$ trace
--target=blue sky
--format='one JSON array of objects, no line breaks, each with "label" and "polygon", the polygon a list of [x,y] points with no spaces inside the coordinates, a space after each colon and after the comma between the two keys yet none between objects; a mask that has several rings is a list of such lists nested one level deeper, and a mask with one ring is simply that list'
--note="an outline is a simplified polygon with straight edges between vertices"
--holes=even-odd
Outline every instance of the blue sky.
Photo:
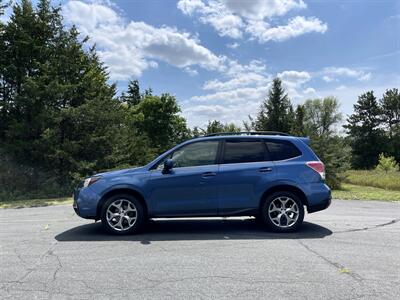
[{"label": "blue sky", "polygon": [[400,86],[400,1],[378,0],[323,1],[291,0],[201,0],[98,1],[61,1],[66,24],[76,24],[81,32],[90,36],[92,42],[97,44],[100,56],[109,68],[111,80],[117,83],[120,90],[125,89],[128,79],[138,79],[143,88],[151,87],[156,93],[167,92],[176,95],[190,126],[198,125],[203,126],[209,120],[216,119],[240,125],[249,115],[255,115],[261,102],[265,97],[272,78],[281,77],[293,104],[303,103],[306,99],[332,95],[338,98],[344,115],[350,114],[359,94],[372,89],[379,98],[386,89]]}]

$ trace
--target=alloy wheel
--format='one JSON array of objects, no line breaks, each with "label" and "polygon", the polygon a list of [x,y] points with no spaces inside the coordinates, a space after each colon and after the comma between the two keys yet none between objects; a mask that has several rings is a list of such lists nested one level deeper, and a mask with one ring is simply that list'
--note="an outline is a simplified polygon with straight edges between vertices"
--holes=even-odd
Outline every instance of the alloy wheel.
[{"label": "alloy wheel", "polygon": [[130,201],[126,199],[117,199],[110,204],[107,209],[106,214],[106,218],[108,223],[114,230],[119,231],[125,231],[133,227],[137,220],[137,209],[135,205]]},{"label": "alloy wheel", "polygon": [[268,215],[273,224],[281,228],[289,228],[295,224],[299,217],[299,208],[296,202],[292,198],[285,196],[281,196],[272,200],[268,208]]}]

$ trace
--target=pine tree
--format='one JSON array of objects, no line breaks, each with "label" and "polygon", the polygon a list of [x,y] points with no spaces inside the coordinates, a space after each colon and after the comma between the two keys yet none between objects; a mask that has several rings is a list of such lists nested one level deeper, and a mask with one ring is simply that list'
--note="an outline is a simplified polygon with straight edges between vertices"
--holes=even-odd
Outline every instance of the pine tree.
[{"label": "pine tree", "polygon": [[138,80],[132,80],[134,81],[130,81],[128,85],[128,89],[126,93],[125,92],[122,98],[122,100],[128,104],[128,106],[132,106],[137,105],[140,101],[142,97],[140,93],[140,89]]},{"label": "pine tree", "polygon": [[382,112],[382,121],[385,125],[385,129],[387,133],[388,137],[388,141],[386,149],[384,149],[390,156],[394,156],[397,162],[400,163],[400,106],[400,94],[398,89],[394,88],[386,91],[381,100],[380,101]]},{"label": "pine tree", "polygon": [[202,129],[203,133],[206,134],[224,132],[240,132],[241,130],[241,128],[237,126],[233,123],[225,123],[225,124],[217,120],[213,120],[208,122],[206,129]]},{"label": "pine tree", "polygon": [[289,132],[291,128],[292,121],[293,115],[293,110],[289,99],[282,85],[282,81],[278,78],[274,78],[271,89],[269,91],[267,99],[262,103],[260,110],[257,117],[255,121],[255,129],[261,131],[274,131]]},{"label": "pine tree", "polygon": [[3,0],[0,0],[0,53],[3,53],[0,56],[0,143],[1,145],[4,139],[5,131],[8,126],[9,121],[8,116],[8,109],[9,105],[7,97],[6,88],[4,78],[4,70],[6,62],[4,54],[6,45],[4,37],[5,25],[2,23],[1,18],[7,5],[3,3]]},{"label": "pine tree", "polygon": [[380,128],[381,120],[380,121],[381,110],[372,90],[359,96],[357,103],[354,106],[354,112],[347,120],[348,124],[343,127],[346,128],[350,138],[352,150],[352,165],[354,168],[369,169],[375,167],[378,162],[378,157],[384,147],[384,139],[382,129]]},{"label": "pine tree", "polygon": [[294,120],[292,128],[291,133],[296,136],[304,136],[306,135],[305,124],[304,126],[305,113],[305,109],[304,105],[297,105],[296,110],[294,114],[295,114]]}]

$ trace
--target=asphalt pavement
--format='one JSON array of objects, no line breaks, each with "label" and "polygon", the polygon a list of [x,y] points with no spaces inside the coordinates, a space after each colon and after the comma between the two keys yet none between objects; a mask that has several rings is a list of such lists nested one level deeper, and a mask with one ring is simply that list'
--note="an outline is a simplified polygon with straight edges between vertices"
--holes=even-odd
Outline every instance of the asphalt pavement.
[{"label": "asphalt pavement", "polygon": [[118,237],[104,234],[100,224],[77,217],[70,206],[60,206],[18,209],[0,209],[0,299],[215,299],[378,299],[400,299],[400,203],[365,201],[347,201],[335,200],[327,210],[305,216],[305,224],[299,232],[290,234],[271,233],[261,228],[254,219],[248,218],[164,220],[152,220],[145,231],[139,235]]}]

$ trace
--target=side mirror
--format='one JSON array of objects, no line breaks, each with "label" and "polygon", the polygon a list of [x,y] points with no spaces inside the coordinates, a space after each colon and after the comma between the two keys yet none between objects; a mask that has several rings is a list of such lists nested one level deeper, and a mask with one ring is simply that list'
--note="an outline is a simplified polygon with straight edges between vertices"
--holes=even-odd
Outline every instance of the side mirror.
[{"label": "side mirror", "polygon": [[164,163],[164,167],[162,173],[167,174],[165,173],[169,173],[174,166],[174,161],[171,159],[167,159]]}]

